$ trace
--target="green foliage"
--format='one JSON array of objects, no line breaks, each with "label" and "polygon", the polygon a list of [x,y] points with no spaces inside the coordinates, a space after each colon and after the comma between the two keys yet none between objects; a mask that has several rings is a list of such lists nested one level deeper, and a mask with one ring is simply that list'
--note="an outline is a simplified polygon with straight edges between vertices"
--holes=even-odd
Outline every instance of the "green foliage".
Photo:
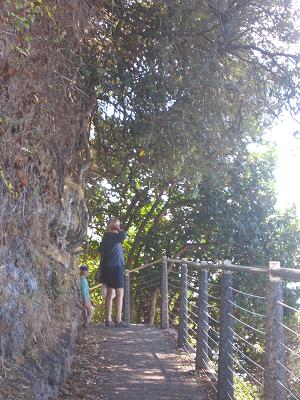
[{"label": "green foliage", "polygon": [[[279,1],[220,2],[172,1],[130,1],[116,2],[113,10],[107,6],[113,18],[101,31],[94,26],[94,61],[82,70],[83,78],[96,84],[98,101],[93,116],[93,132],[91,143],[94,160],[87,191],[93,234],[100,238],[108,219],[113,216],[120,218],[129,235],[124,247],[129,268],[159,257],[165,250],[168,256],[183,256],[195,259],[218,261],[228,258],[240,265],[267,265],[270,260],[279,260],[283,266],[298,267],[299,223],[293,208],[280,213],[275,208],[276,199],[273,174],[275,162],[274,149],[270,148],[263,154],[248,153],[247,146],[250,142],[259,142],[264,130],[287,104],[294,113],[299,108],[299,55],[289,50],[299,37],[294,24],[296,15],[290,2],[284,4]],[[262,364],[263,341],[264,320],[258,316],[254,323],[242,308],[264,315],[265,311],[262,301],[236,294],[236,300],[240,306],[235,315],[241,321],[236,328],[237,333],[253,345],[237,342],[238,349],[258,363]],[[132,281],[136,321],[148,320],[149,300],[155,285],[142,286],[149,277],[141,270]],[[244,274],[234,274],[234,286],[246,292],[264,296],[265,280]],[[241,381],[235,381],[237,395],[247,399],[249,390],[259,395],[259,388],[250,383],[241,375]],[[285,287],[285,299],[291,305],[295,303],[297,288]],[[258,379],[260,375],[245,357],[236,369],[240,375],[243,368],[249,368]],[[178,294],[170,292],[170,308],[175,310],[178,305]],[[218,321],[219,311],[217,301],[212,301],[211,315]],[[94,257],[96,244],[92,239],[87,255]],[[216,274],[210,277],[210,283],[219,283],[220,276]],[[250,321],[255,325],[256,332],[246,328]],[[210,293],[216,298],[220,295],[216,287]],[[218,354],[215,348],[210,357],[215,360]],[[154,269],[151,278],[157,278]],[[285,315],[290,323],[293,318]]]},{"label": "green foliage", "polygon": [[[167,250],[168,254],[175,254],[183,246],[193,243],[200,244],[193,256],[213,259],[231,257],[237,263],[253,263],[264,264],[273,256],[289,264],[294,261],[286,256],[294,252],[297,240],[297,229],[293,210],[281,216],[274,210],[275,196],[272,186],[273,156],[271,151],[261,159],[259,155],[248,156],[246,149],[249,142],[260,138],[263,130],[291,97],[297,98],[298,55],[284,52],[299,37],[294,25],[295,15],[293,8],[284,6],[278,1],[267,2],[274,15],[265,12],[266,4],[254,2],[215,3],[150,1],[146,2],[129,1],[115,4],[112,22],[99,31],[95,25],[93,41],[95,58],[83,75],[97,84],[97,105],[93,117],[94,135],[92,139],[93,154],[95,159],[88,191],[93,230],[100,235],[109,216],[118,216],[130,231],[126,249],[129,265],[136,265]],[[292,237],[287,246],[282,235]],[[108,38],[103,45],[103,35]],[[284,231],[288,225],[291,231]]]},{"label": "green foliage", "polygon": [[104,298],[100,291],[100,289],[96,289],[98,290],[94,290],[91,295],[91,299],[94,305],[93,321],[97,323],[102,323],[105,319],[105,318]]},{"label": "green foliage", "polygon": [[248,381],[241,375],[240,375],[234,379],[234,394],[237,399],[240,399],[251,400],[254,398],[262,398],[261,387],[257,383],[256,385]]},{"label": "green foliage", "polygon": [[[106,174],[106,181],[94,181],[88,191],[90,209],[93,215],[92,226],[99,235],[102,231],[108,216],[118,216],[129,231],[129,239],[126,244],[126,251],[130,258],[130,264],[136,265],[150,258],[154,258],[166,249],[169,255],[174,255],[184,246],[190,247],[189,254],[197,258],[220,259],[229,258],[237,264],[248,265],[265,265],[272,259],[280,260],[283,266],[295,266],[299,236],[298,224],[294,208],[281,213],[275,210],[276,197],[273,182],[274,154],[271,150],[262,155],[242,153],[232,157],[228,164],[226,173],[216,172],[214,176],[204,176],[202,182],[198,185],[185,180],[181,182],[171,178],[169,183],[156,179],[152,170],[133,156],[128,164],[127,158],[122,166],[122,153],[117,151],[115,157],[111,153],[110,176]],[[105,164],[99,170],[105,172]]]},{"label": "green foliage", "polygon": [[[160,191],[150,177],[152,172],[149,166],[142,164],[139,171],[139,161],[132,157],[129,169],[133,168],[136,179],[131,186],[129,180],[130,174],[119,173],[118,178],[114,168],[123,171],[120,165],[122,161],[121,152],[116,152],[116,160],[112,158],[110,172],[113,176],[106,175],[107,181],[92,185],[88,191],[90,201],[90,209],[93,215],[92,226],[100,235],[108,216],[118,215],[125,226],[129,227],[129,239],[126,243],[125,250],[130,266],[137,266],[142,263],[160,257],[165,249],[170,257],[179,254],[189,258],[216,261],[229,258],[236,264],[247,265],[267,265],[270,260],[280,260],[283,266],[290,267],[298,266],[297,256],[299,251],[299,225],[294,208],[281,213],[275,209],[276,198],[273,175],[275,161],[273,148],[261,154],[242,152],[231,158],[225,174],[221,171],[213,176],[204,176],[200,184],[191,183],[187,180],[163,186],[163,182],[157,181]],[[245,310],[251,310],[261,315],[265,315],[265,304],[262,300],[235,293],[235,301],[242,309],[235,309],[235,315],[241,322],[236,323],[236,332],[253,346],[239,340],[235,344],[239,350],[259,364],[263,364],[264,336],[259,331],[265,331],[264,318],[248,314]],[[146,271],[142,271],[134,276],[133,289],[137,321],[148,321],[148,303],[155,286],[149,285],[148,289],[141,292],[135,291],[144,284]],[[234,273],[234,287],[247,293],[265,296],[266,279],[257,279],[256,275]],[[299,289],[290,286],[285,289],[285,300],[287,304],[294,305],[299,297]],[[246,358],[240,361],[242,367],[250,371],[261,381],[261,370],[254,370],[250,361]],[[170,308],[175,314],[175,325],[178,305],[178,295],[170,291]],[[210,314],[215,320],[219,320],[219,303],[210,299],[211,307]],[[210,358],[215,361],[219,353],[212,342]],[[210,283],[220,283],[220,274],[210,275]],[[212,287],[209,293],[216,298],[220,296],[219,289]],[[294,316],[285,314],[287,324],[293,323]],[[219,326],[210,320],[212,328],[217,332]],[[248,329],[245,324],[253,326],[256,330]],[[254,391],[259,390],[246,382]],[[192,305],[193,292],[189,296]],[[190,328],[195,330],[195,326],[190,323]],[[97,210],[101,203],[101,213]]]},{"label": "green foliage", "polygon": [[[93,43],[105,61],[95,65],[92,76],[98,75],[98,114],[94,122],[97,131],[105,133],[109,131],[113,139],[122,142],[129,134],[136,147],[136,155],[141,154],[140,161],[153,167],[160,178],[183,177],[200,181],[203,173],[227,166],[226,159],[251,140],[259,138],[263,126],[269,125],[273,117],[279,113],[286,102],[297,108],[298,100],[290,103],[290,97],[298,98],[298,55],[289,53],[287,48],[299,38],[295,23],[296,14],[292,7],[275,0],[261,3],[255,1],[245,2],[152,1],[142,2],[138,1],[116,2],[113,12],[113,19],[105,32],[95,30]],[[100,137],[97,147],[110,151],[111,140],[104,144]],[[103,35],[108,38],[103,45]],[[102,59],[99,54],[94,59]]]},{"label": "green foliage", "polygon": [[6,0],[7,14],[8,17],[13,18],[13,25],[16,31],[21,33],[25,31],[29,31],[31,27],[36,21],[39,18],[45,17],[52,18],[52,12],[46,1],[42,0],[36,0],[32,1],[26,0],[19,1],[11,0]]}]

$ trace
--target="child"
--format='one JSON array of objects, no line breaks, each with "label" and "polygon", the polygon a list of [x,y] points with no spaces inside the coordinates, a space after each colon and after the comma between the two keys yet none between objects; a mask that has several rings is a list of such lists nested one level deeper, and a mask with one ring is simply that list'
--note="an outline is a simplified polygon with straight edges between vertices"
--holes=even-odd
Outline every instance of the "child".
[{"label": "child", "polygon": [[80,268],[80,282],[81,298],[83,311],[84,321],[84,327],[87,327],[90,322],[91,323],[93,310],[91,301],[90,296],[90,292],[89,285],[87,279],[87,277],[89,273],[88,267],[85,265],[81,265]]}]

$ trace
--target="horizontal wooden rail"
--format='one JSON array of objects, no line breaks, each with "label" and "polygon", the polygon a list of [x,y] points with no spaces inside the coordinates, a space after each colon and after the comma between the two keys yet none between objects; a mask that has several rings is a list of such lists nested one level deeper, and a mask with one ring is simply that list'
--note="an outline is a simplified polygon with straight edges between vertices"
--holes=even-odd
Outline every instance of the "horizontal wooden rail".
[{"label": "horizontal wooden rail", "polygon": [[300,282],[300,269],[282,268],[273,268],[270,272],[272,276],[294,281],[296,282]]},{"label": "horizontal wooden rail", "polygon": [[90,291],[92,291],[102,286],[103,284],[104,283],[100,283],[90,288]]},{"label": "horizontal wooden rail", "polygon": [[[300,269],[284,268],[274,268],[271,270],[264,266],[261,267],[257,266],[248,266],[236,265],[229,263],[220,264],[215,264],[203,261],[199,262],[190,261],[183,259],[176,259],[168,258],[167,261],[169,263],[181,264],[183,263],[190,267],[197,269],[216,270],[225,270],[239,272],[246,272],[256,274],[269,274],[274,277],[277,277],[297,282],[300,282]],[[129,270],[127,270],[130,274],[137,271],[142,270],[147,268],[158,264],[162,262],[162,258],[142,265],[136,268]],[[92,291],[102,286],[102,283],[101,283],[89,289]]]},{"label": "horizontal wooden rail", "polygon": [[[159,259],[152,262],[145,264],[141,265],[141,266],[131,270],[126,270],[123,272],[128,273],[132,273],[137,271],[140,270],[147,268],[151,266],[153,266],[162,262],[162,259]],[[93,291],[98,288],[102,286],[103,284],[104,283],[100,283],[90,288],[90,291]]]},{"label": "horizontal wooden rail", "polygon": [[184,263],[189,266],[197,269],[218,270],[224,270],[242,272],[259,273],[263,273],[268,274],[268,271],[269,272],[267,267],[259,267],[255,266],[253,267],[245,266],[230,264],[231,263],[224,264],[218,263],[220,264],[216,264],[205,262],[201,262],[199,263],[182,259],[181,260],[177,259],[168,259],[168,262],[175,263],[180,263],[178,264]]},{"label": "horizontal wooden rail", "polygon": [[245,272],[255,274],[263,274],[268,275],[269,273],[273,276],[293,281],[300,282],[300,269],[284,268],[274,268],[270,270],[265,266],[248,266],[236,265],[229,263],[220,264],[216,264],[205,262],[198,262],[190,261],[183,259],[167,259],[168,262],[180,264],[184,263],[190,267],[197,269],[216,270],[224,271],[241,272]]},{"label": "horizontal wooden rail", "polygon": [[151,263],[144,264],[139,267],[129,270],[129,273],[132,273],[149,267],[152,266],[156,265],[162,262],[162,258],[160,259],[159,259],[155,261],[149,262]]}]

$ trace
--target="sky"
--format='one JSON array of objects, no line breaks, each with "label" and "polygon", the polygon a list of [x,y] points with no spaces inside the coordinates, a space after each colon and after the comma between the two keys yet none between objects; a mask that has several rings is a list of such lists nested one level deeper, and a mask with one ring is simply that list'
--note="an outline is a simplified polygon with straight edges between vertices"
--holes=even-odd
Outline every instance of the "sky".
[{"label": "sky", "polygon": [[[278,194],[277,205],[278,209],[283,209],[294,203],[296,203],[297,213],[300,218],[300,125],[300,124],[293,120],[291,116],[286,113],[285,112],[269,132],[266,133],[266,138],[276,143],[277,147],[277,168],[275,172],[276,188]],[[299,133],[295,135],[296,130]]]},{"label": "sky", "polygon": [[[294,204],[296,205],[297,213],[300,219],[300,114],[298,123],[285,111],[266,135],[266,139],[274,142],[277,146],[277,168],[275,173],[277,196],[277,207],[280,211]],[[300,0],[293,0],[294,7],[300,12]],[[298,52],[300,47],[300,42],[292,49],[292,52]],[[296,138],[293,134],[297,131],[299,132]],[[300,28],[300,18],[298,21],[298,28]]]}]

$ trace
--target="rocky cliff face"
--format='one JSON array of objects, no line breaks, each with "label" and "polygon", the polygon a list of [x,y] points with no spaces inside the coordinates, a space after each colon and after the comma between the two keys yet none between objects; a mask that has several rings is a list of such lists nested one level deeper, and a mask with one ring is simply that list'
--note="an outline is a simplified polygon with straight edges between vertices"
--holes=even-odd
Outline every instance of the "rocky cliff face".
[{"label": "rocky cliff face", "polygon": [[86,233],[88,214],[85,202],[83,176],[90,163],[90,156],[88,144],[89,119],[94,102],[93,85],[86,80],[84,58],[89,49],[85,41],[89,28],[89,9],[85,1],[72,1],[64,0],[50,3],[43,1],[0,1],[0,20],[2,36],[0,40],[0,256],[0,399],[55,399],[70,366],[80,318],[76,253]]},{"label": "rocky cliff face", "polygon": [[[1,247],[0,282],[0,296],[1,300],[0,315],[0,334],[2,371],[2,379],[0,392],[4,398],[54,399],[63,383],[65,375],[68,371],[72,360],[73,348],[80,322],[80,309],[78,291],[78,274],[76,274],[76,258],[66,250],[68,243],[66,239],[78,223],[77,218],[78,208],[74,209],[75,205],[78,200],[78,193],[70,190],[65,193],[63,204],[63,212],[58,209],[54,224],[52,220],[52,242],[44,240],[40,243],[31,241],[26,227],[17,233],[9,235],[6,240],[6,245]],[[25,380],[20,393],[20,387],[16,380]],[[53,230],[55,225],[55,236]]]}]

